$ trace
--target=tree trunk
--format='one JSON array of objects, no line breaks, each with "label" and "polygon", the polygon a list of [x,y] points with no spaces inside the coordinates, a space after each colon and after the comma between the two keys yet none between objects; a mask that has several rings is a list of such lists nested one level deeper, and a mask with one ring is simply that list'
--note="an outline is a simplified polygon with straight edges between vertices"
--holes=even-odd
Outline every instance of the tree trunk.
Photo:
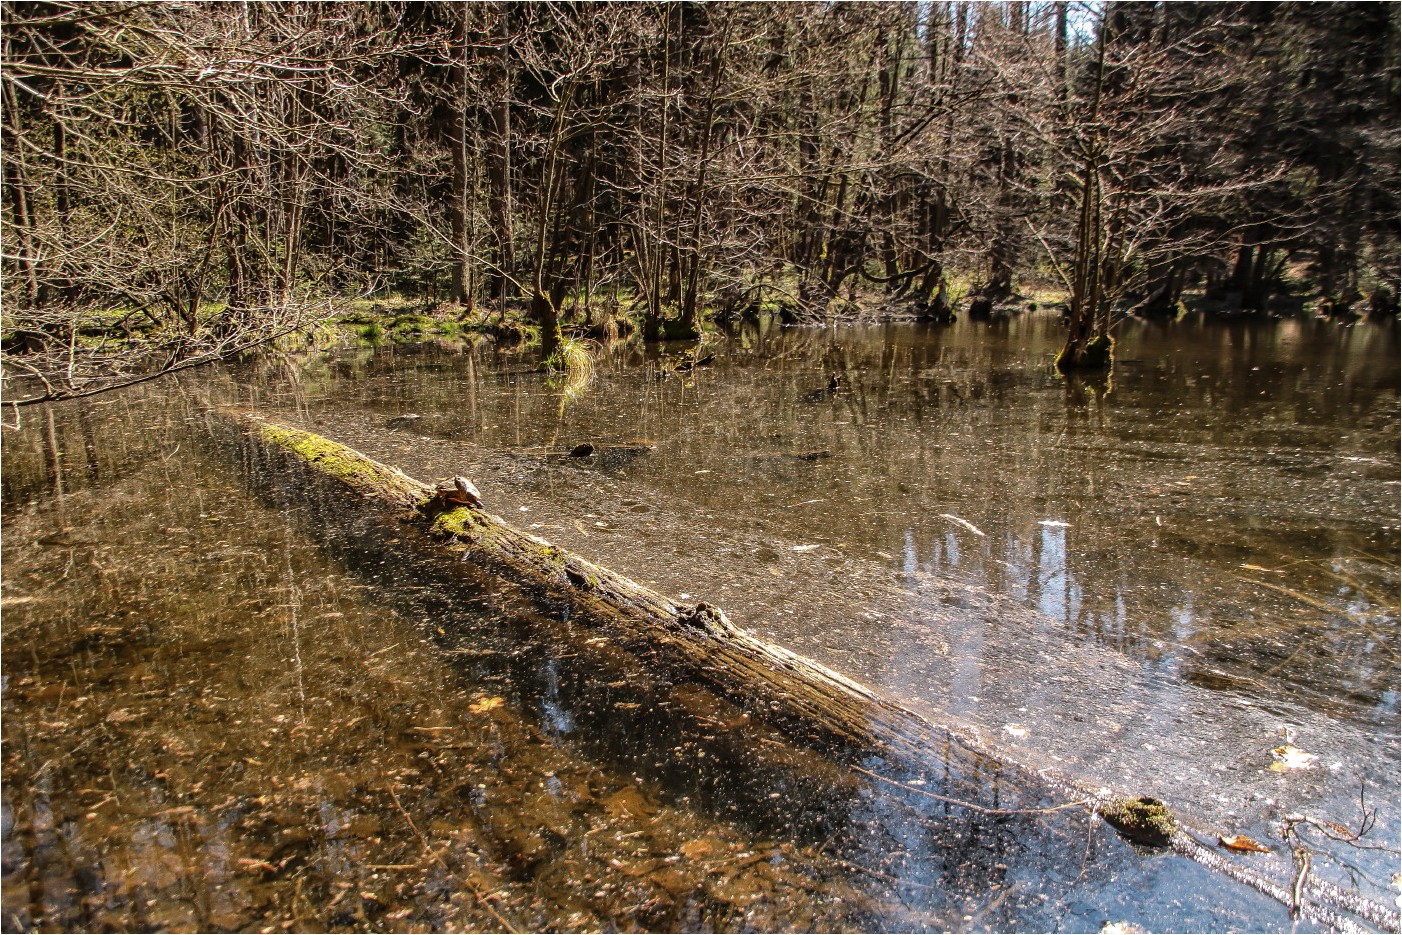
[{"label": "tree trunk", "polygon": [[489,194],[488,200],[492,224],[497,241],[496,270],[492,276],[491,293],[494,298],[503,299],[512,294],[511,278],[515,271],[515,250],[513,224],[510,102],[512,98],[509,31],[507,18],[503,15],[501,28],[503,42],[500,54],[499,98],[492,110],[493,140],[487,167]]},{"label": "tree trunk", "polygon": [[1110,367],[1113,359],[1113,342],[1108,333],[1103,280],[1105,232],[1103,228],[1103,192],[1101,186],[1100,140],[1094,129],[1099,118],[1101,97],[1105,81],[1105,65],[1109,26],[1103,18],[1097,35],[1095,76],[1087,125],[1092,129],[1082,154],[1081,201],[1077,227],[1077,242],[1072,269],[1072,290],[1067,340],[1055,363],[1060,372],[1105,370]]},{"label": "tree trunk", "polygon": [[467,49],[467,20],[471,10],[465,3],[459,10],[455,26],[454,49],[457,58],[453,67],[453,84],[455,92],[449,142],[452,167],[449,211],[451,235],[450,298],[455,305],[466,306],[470,301],[470,274],[468,257],[470,246],[468,241],[469,147],[467,128],[468,88]]},{"label": "tree trunk", "polygon": [[532,295],[530,309],[532,318],[541,328],[541,354],[543,359],[548,359],[558,350],[563,340],[559,319],[558,306],[551,296],[538,291]]}]

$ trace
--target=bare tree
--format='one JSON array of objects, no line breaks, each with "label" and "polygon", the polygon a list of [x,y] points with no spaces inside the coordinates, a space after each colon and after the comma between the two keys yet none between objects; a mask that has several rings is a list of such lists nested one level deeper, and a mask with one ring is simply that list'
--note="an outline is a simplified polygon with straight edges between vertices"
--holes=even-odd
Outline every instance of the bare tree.
[{"label": "bare tree", "polygon": [[[5,259],[21,276],[5,281],[5,332],[22,337],[5,348],[6,371],[36,377],[38,390],[7,402],[18,404],[75,395],[227,355],[296,330],[322,313],[334,254],[310,255],[307,227],[315,212],[343,211],[353,179],[379,155],[361,143],[359,128],[390,99],[376,70],[390,49],[386,32],[352,27],[353,8],[308,3],[275,10],[250,5],[157,6],[12,3],[4,8]],[[110,347],[114,337],[124,339],[120,353]]]}]

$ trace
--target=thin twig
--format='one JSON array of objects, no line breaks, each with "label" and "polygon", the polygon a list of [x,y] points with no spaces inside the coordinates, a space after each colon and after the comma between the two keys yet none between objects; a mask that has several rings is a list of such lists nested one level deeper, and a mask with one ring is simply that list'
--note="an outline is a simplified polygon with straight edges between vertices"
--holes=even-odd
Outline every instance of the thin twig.
[{"label": "thin twig", "polygon": [[433,850],[429,842],[400,802],[392,784],[386,786],[395,807],[404,818],[409,828],[421,842],[426,853],[440,864],[444,870],[468,888],[476,899],[479,905],[492,915],[505,931],[514,933],[519,932],[498,910],[489,903],[486,897],[472,881],[455,872],[438,851]]},{"label": "thin twig", "polygon": [[1309,873],[1311,863],[1309,850],[1303,846],[1297,846],[1293,852],[1295,861],[1298,867],[1293,884],[1292,889],[1290,912],[1291,918],[1299,918],[1303,906],[1304,892]]},{"label": "thin twig", "polygon": [[1017,814],[1046,814],[1073,808],[1086,808],[1090,803],[1084,800],[1066,803],[1050,807],[1031,809],[1006,809],[990,808],[955,798],[943,796],[893,780],[857,766],[850,768],[867,776],[925,797],[952,804],[982,813],[1006,815]]}]

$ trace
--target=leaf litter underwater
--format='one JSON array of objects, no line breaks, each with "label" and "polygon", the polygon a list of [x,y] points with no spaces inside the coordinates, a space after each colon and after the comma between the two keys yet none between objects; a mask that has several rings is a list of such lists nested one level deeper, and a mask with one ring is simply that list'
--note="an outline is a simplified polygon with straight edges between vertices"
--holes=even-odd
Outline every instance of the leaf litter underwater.
[{"label": "leaf litter underwater", "polygon": [[[6,441],[4,910],[7,929],[530,930],[1092,930],[1121,919],[1155,930],[1289,929],[1285,908],[1175,855],[1141,853],[1080,810],[1021,813],[1058,804],[981,757],[957,748],[931,752],[931,772],[896,785],[837,768],[682,684],[669,682],[502,586],[483,581],[480,593],[450,592],[347,531],[247,495],[245,479],[200,452],[197,404],[127,392],[124,403],[88,418],[56,406],[57,458],[45,459],[41,423]],[[523,476],[521,490],[578,483],[596,513],[573,548],[605,554],[619,515],[667,516],[661,500],[604,486],[614,475],[564,464]],[[760,566],[783,588],[810,557],[831,576],[833,555],[782,548],[806,538],[768,535]],[[1009,607],[915,567],[889,580],[903,590],[942,586],[991,622]],[[877,659],[884,650],[837,632],[825,645]],[[723,544],[751,551],[756,541],[717,523]],[[1018,719],[1044,744],[1043,726],[1025,712]],[[530,522],[553,522],[537,495]],[[881,597],[873,575],[854,575]],[[1277,774],[1293,784],[1312,770]]]},{"label": "leaf litter underwater", "polygon": [[[863,681],[936,722],[970,729],[1003,758],[1162,799],[1223,834],[1273,839],[1290,872],[1283,820],[1297,813],[1357,829],[1372,820],[1371,843],[1395,848],[1398,836],[1398,618],[1396,552],[1397,328],[1341,331],[1309,322],[1125,328],[1120,343],[1127,357],[1111,388],[1064,381],[1035,362],[1059,340],[1055,321],[1028,317],[1000,332],[891,327],[742,332],[719,345],[715,367],[677,375],[664,358],[607,357],[586,394],[566,402],[542,376],[447,347],[383,348],[343,356],[313,394],[297,393],[295,411],[359,450],[425,478],[464,470],[489,480],[488,505],[518,525],[657,588],[721,605],[737,623]],[[1391,857],[1326,840],[1312,872],[1394,902]],[[844,366],[843,391],[811,403],[805,389]],[[1271,751],[1292,743],[1311,756],[1309,768],[1291,769]],[[423,413],[410,427],[393,428],[393,412]],[[584,442],[599,448],[591,457],[570,456]]]}]

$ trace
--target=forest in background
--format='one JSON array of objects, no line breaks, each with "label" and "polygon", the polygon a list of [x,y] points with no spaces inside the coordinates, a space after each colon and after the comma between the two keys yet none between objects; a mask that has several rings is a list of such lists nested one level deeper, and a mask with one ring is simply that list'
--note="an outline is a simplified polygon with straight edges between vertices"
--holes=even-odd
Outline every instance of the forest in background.
[{"label": "forest in background", "polygon": [[1398,290],[1398,5],[1389,3],[408,3],[4,2],[3,7],[3,369],[41,382],[22,402],[82,394],[113,376],[179,369],[307,328],[364,297],[404,296],[472,327],[505,331],[524,321],[548,358],[567,334],[615,335],[637,328],[648,339],[694,336],[707,322],[770,314],[792,324],[873,311],[942,320],[1032,302],[1061,303],[1068,326],[1062,368],[1103,366],[1115,320],[1126,314],[1176,316],[1188,298],[1202,307],[1262,314],[1287,299],[1331,316],[1396,315]]}]

